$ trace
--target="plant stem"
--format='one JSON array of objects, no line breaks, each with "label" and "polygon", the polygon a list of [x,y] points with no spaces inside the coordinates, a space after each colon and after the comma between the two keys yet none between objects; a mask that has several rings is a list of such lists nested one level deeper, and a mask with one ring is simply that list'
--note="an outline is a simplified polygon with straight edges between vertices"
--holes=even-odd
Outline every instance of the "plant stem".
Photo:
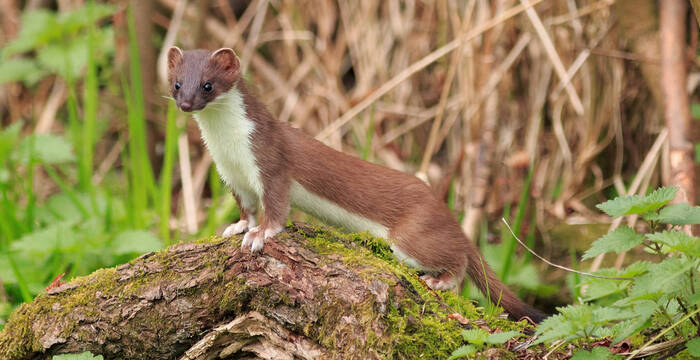
[{"label": "plant stem", "polygon": [[627,357],[626,360],[630,360],[637,356],[642,350],[653,343],[664,335],[668,332],[688,319],[696,314],[700,313],[700,308],[693,312],[684,316],[684,317],[674,323],[669,327],[665,329],[655,336],[642,346]]},{"label": "plant stem", "polygon": [[[689,312],[685,305],[683,303],[681,298],[680,297],[676,297],[676,300],[681,308],[685,314],[688,314]],[[689,319],[693,325],[697,327],[698,325],[695,320],[692,317]]]}]

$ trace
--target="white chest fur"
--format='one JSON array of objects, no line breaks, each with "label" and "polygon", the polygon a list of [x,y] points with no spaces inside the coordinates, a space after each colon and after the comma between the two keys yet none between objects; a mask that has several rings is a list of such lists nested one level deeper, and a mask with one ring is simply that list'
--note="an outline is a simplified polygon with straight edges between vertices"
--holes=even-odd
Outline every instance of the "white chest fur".
[{"label": "white chest fur", "polygon": [[260,174],[251,146],[251,135],[256,125],[246,115],[245,106],[242,95],[235,87],[229,91],[219,96],[202,110],[194,114],[195,119],[200,127],[203,139],[213,158],[222,179],[236,194],[240,196],[244,206],[255,207],[262,196],[263,190]]}]

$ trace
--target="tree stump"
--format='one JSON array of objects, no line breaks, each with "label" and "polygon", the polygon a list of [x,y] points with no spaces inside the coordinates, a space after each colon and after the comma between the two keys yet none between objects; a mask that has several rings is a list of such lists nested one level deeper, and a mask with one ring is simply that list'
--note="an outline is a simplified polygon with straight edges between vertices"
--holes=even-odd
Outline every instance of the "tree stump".
[{"label": "tree stump", "polygon": [[422,283],[413,271],[396,262],[385,243],[368,235],[344,234],[304,224],[293,224],[272,241],[268,241],[260,254],[240,249],[240,236],[230,241],[215,237],[194,243],[179,244],[157,253],[149,253],[116,268],[103,269],[52,289],[17,309],[0,335],[0,359],[25,359],[46,358],[53,354],[91,352],[109,358],[140,359],[202,359],[225,358],[302,359],[410,359],[417,358],[432,359],[445,358],[461,344],[460,330],[472,326],[455,312],[473,320],[483,317],[471,303],[448,293],[437,294]]}]

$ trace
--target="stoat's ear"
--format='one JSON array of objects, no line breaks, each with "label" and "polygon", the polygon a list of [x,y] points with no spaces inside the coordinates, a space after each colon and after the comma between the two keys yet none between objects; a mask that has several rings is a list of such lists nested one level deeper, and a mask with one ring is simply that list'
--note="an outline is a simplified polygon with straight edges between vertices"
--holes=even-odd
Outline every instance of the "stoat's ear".
[{"label": "stoat's ear", "polygon": [[176,67],[178,65],[183,61],[183,51],[179,48],[175,46],[169,48],[167,56],[168,62],[168,69],[169,71]]},{"label": "stoat's ear", "polygon": [[212,53],[210,60],[220,68],[227,72],[237,72],[240,66],[238,58],[235,53],[231,48],[221,48]]}]

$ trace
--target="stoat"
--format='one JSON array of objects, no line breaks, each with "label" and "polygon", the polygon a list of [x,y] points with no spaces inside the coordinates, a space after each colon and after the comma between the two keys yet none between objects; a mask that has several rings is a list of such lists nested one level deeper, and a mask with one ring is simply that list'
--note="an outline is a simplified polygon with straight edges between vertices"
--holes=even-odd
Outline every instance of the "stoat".
[{"label": "stoat", "polygon": [[[389,239],[393,253],[399,260],[424,271],[423,279],[433,289],[454,289],[460,287],[466,272],[484,294],[489,294],[492,301],[499,304],[515,319],[526,316],[536,322],[543,319],[545,315],[518,299],[498,278],[486,263],[476,247],[463,233],[456,219],[443,202],[437,198],[424,182],[414,176],[362,160],[335,150],[285,123],[277,121],[249,89],[240,72],[239,60],[232,49],[183,51],[173,46],[168,53],[168,76],[173,98],[181,111],[192,112],[222,179],[232,191],[240,209],[240,219],[226,228],[222,236],[227,237],[246,232],[241,246],[254,252],[262,250],[265,242],[283,230],[292,205],[328,223],[354,231],[367,231],[378,237]],[[262,211],[259,224],[255,221],[260,207]]]}]

